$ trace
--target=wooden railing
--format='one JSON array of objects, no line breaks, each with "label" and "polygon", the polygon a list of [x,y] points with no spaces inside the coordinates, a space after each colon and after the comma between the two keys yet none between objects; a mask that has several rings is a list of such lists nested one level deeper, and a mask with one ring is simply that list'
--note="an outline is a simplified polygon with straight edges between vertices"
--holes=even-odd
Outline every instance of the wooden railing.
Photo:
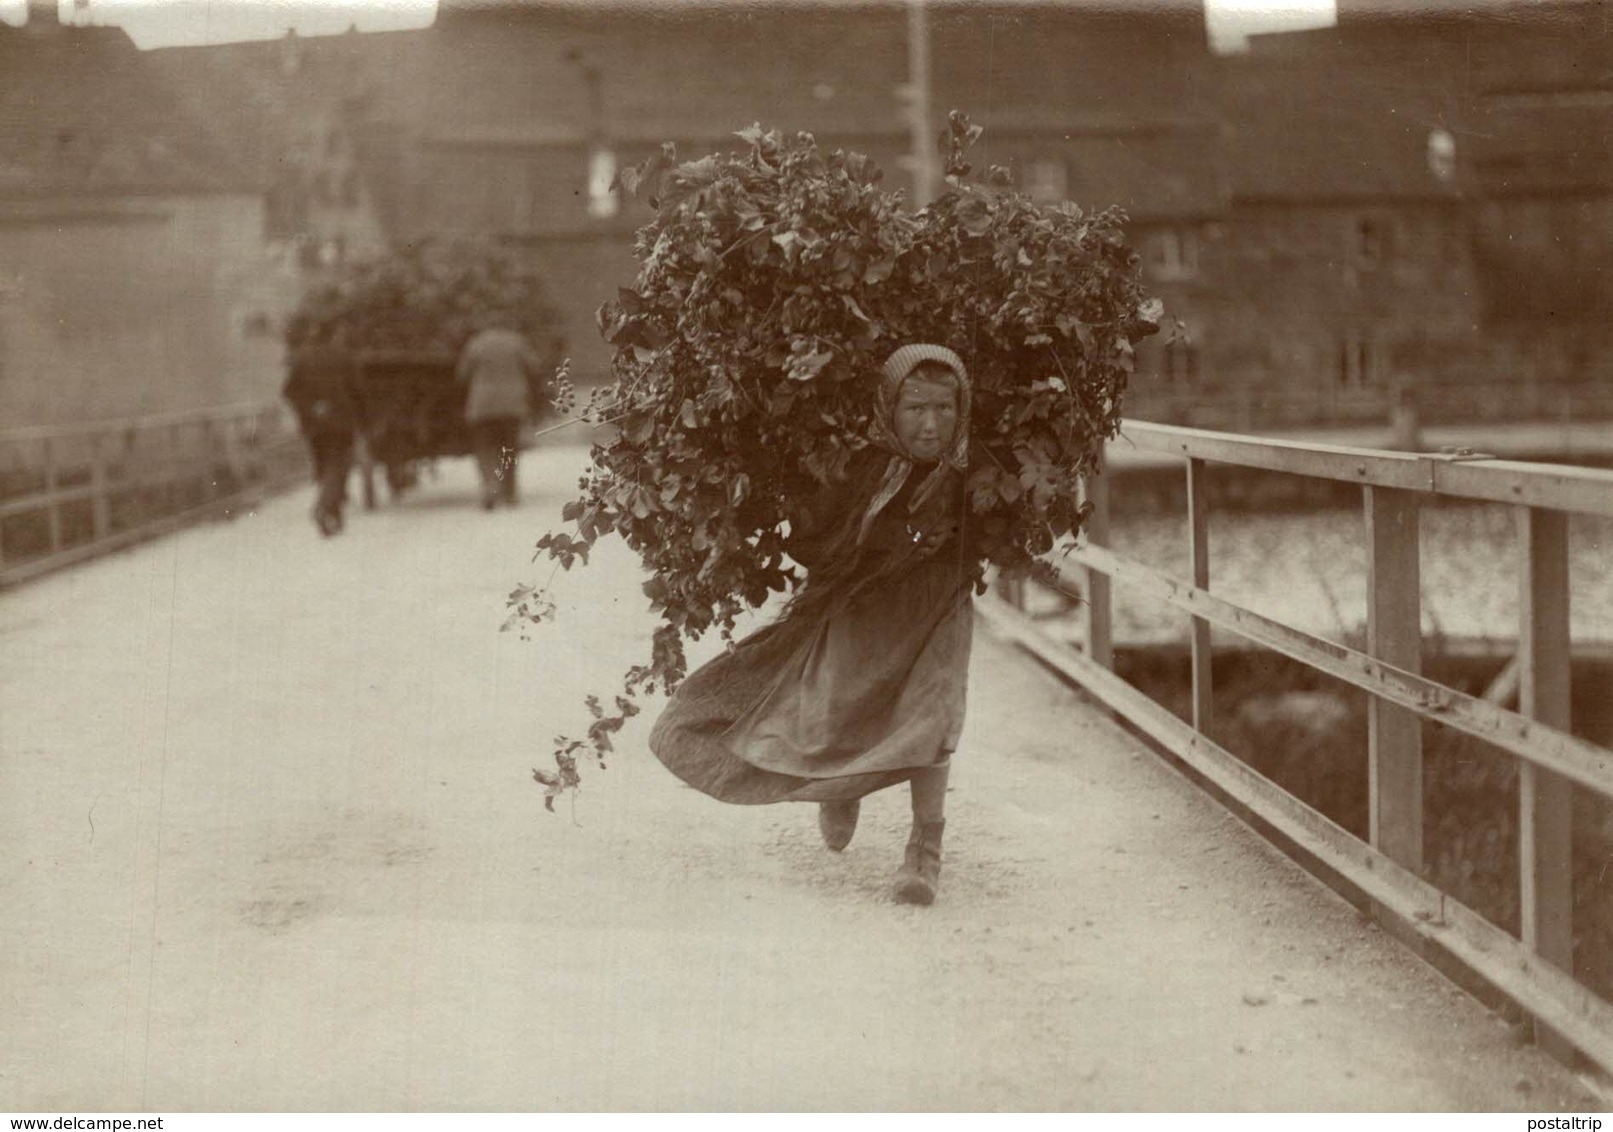
[{"label": "wooden railing", "polygon": [[[1570,734],[1569,514],[1613,515],[1613,472],[1470,457],[1407,454],[1280,441],[1129,421],[1123,436],[1139,448],[1182,458],[1185,473],[1190,577],[1171,577],[1108,549],[1108,487],[1101,474],[1088,483],[1094,510],[1084,541],[1054,561],[1072,563],[1085,577],[1068,579],[1085,590],[1086,626],[1081,650],[1055,639],[1025,613],[1022,585],[1004,586],[980,608],[1006,632],[1363,893],[1404,939],[1442,949],[1531,1013],[1540,1042],[1562,1054],[1571,1046],[1613,1071],[1613,1006],[1573,978],[1571,784],[1613,799],[1613,751]],[[1213,595],[1205,469],[1215,463],[1362,484],[1368,569],[1367,633],[1364,652],[1310,634]],[[1369,837],[1363,841],[1267,779],[1209,737],[1213,710],[1210,627],[1232,632],[1369,693]],[[1522,681],[1517,713],[1425,678],[1421,673],[1419,506],[1434,496],[1514,506],[1519,538],[1520,605],[1517,660]],[[1429,719],[1505,750],[1519,763],[1521,939],[1493,924],[1425,879],[1422,724]],[[1184,611],[1190,617],[1191,721],[1183,720],[1113,672],[1110,583],[1120,584]]]},{"label": "wooden railing", "polygon": [[12,584],[65,565],[154,536],[204,516],[252,501],[306,473],[303,446],[277,404],[247,404],[187,413],[24,428],[0,432],[0,586]]},{"label": "wooden railing", "polygon": [[1135,415],[1157,422],[1244,432],[1337,426],[1388,425],[1398,412],[1412,412],[1422,424],[1471,424],[1498,422],[1564,423],[1613,420],[1613,380],[1573,382],[1492,381],[1482,382],[1412,382],[1350,387],[1326,381],[1309,390],[1300,384],[1253,383],[1214,389],[1193,388],[1157,379],[1137,379],[1128,395],[1128,407]]}]

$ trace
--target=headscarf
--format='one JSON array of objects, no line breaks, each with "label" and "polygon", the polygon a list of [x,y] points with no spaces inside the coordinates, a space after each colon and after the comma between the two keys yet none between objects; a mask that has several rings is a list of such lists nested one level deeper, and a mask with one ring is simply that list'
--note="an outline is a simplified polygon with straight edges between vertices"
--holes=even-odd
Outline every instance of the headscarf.
[{"label": "headscarf", "polygon": [[937,363],[949,369],[956,379],[957,399],[956,427],[951,444],[938,461],[935,468],[913,495],[909,510],[916,511],[955,473],[967,471],[971,386],[965,365],[959,355],[946,347],[930,344],[910,344],[898,348],[885,362],[876,391],[875,411],[870,428],[870,437],[877,446],[891,453],[884,475],[861,521],[857,542],[860,546],[865,540],[876,518],[904,486],[914,466],[914,459],[898,438],[895,428],[895,413],[902,386],[915,369],[925,363]]}]

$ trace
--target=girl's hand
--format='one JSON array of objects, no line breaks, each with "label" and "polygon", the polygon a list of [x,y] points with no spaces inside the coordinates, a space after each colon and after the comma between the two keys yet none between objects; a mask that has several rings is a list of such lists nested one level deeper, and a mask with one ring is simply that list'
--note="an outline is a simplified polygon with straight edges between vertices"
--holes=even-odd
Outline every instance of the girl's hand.
[{"label": "girl's hand", "polygon": [[956,525],[947,525],[937,529],[924,530],[910,525],[907,529],[909,537],[916,546],[918,555],[924,558],[932,556],[950,541],[956,532]]}]

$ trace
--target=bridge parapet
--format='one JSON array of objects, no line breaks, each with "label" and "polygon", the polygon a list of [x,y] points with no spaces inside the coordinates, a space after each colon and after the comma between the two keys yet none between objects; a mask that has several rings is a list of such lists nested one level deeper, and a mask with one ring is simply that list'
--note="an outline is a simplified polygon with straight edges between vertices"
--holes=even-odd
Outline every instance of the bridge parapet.
[{"label": "bridge parapet", "polygon": [[[1416,454],[1255,437],[1128,420],[1121,431],[1138,451],[1182,460],[1186,481],[1189,577],[1171,576],[1108,549],[1108,481],[1100,474],[1087,483],[1094,514],[1085,540],[1059,559],[1077,566],[1086,598],[1084,642],[1079,652],[1052,638],[1025,615],[1023,586],[1007,584],[982,608],[1019,641],[1365,894],[1398,932],[1450,954],[1530,1012],[1540,1041],[1560,1054],[1577,1048],[1606,1069],[1613,1069],[1613,1006],[1574,977],[1572,901],[1572,785],[1613,800],[1613,751],[1570,734],[1569,514],[1613,516],[1613,471],[1501,460],[1478,454]],[[1212,463],[1361,484],[1367,546],[1367,637],[1364,651],[1324,639],[1211,594],[1207,468]],[[1369,836],[1364,842],[1262,775],[1209,737],[1214,708],[1209,643],[1215,625],[1368,693]],[[1506,504],[1515,508],[1520,586],[1517,666],[1521,683],[1518,712],[1425,678],[1421,671],[1419,508],[1433,497]],[[1429,719],[1503,749],[1518,762],[1521,939],[1494,925],[1425,878],[1422,724]],[[1191,620],[1192,719],[1184,721],[1114,673],[1110,584],[1115,582],[1185,611]]]},{"label": "bridge parapet", "polygon": [[155,536],[194,520],[248,503],[304,474],[306,462],[302,444],[277,403],[249,403],[191,412],[30,427],[0,432],[0,586],[21,582],[38,574]]}]

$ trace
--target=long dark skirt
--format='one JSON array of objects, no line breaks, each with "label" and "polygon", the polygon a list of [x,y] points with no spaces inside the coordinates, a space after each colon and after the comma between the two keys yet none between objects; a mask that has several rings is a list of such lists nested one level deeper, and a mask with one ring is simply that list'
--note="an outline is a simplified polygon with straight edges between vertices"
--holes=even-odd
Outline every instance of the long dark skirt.
[{"label": "long dark skirt", "polygon": [[787,616],[744,639],[728,652],[698,669],[683,682],[651,732],[650,747],[666,766],[687,783],[718,800],[742,804],[853,799],[909,779],[914,772],[946,762],[957,743],[964,719],[972,625],[970,590],[956,562],[929,561],[891,581],[873,587],[823,614]]}]

